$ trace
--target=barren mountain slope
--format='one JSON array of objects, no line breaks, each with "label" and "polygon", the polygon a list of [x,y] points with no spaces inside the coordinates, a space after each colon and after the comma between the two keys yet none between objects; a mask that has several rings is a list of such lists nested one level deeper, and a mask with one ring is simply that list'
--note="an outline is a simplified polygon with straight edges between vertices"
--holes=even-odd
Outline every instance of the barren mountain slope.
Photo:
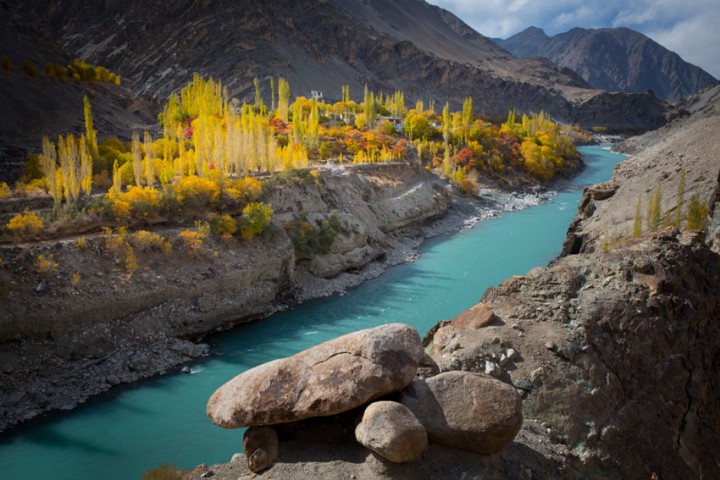
[{"label": "barren mountain slope", "polygon": [[[545,110],[566,121],[575,121],[580,103],[599,93],[588,89],[580,77],[563,72],[545,60],[517,60],[472,29],[450,13],[417,0],[332,1],[320,2],[305,0],[289,2],[175,0],[149,6],[141,1],[96,3],[85,5],[46,0],[20,3],[14,8],[18,14],[34,17],[66,51],[118,71],[133,90],[163,98],[188,80],[194,71],[221,78],[232,96],[249,97],[252,92],[252,78],[279,75],[288,78],[295,94],[308,95],[310,90],[323,90],[329,97],[338,96],[341,84],[348,84],[357,99],[365,83],[382,90],[404,89],[407,99],[421,98],[458,103],[468,95],[474,96],[477,113],[504,114],[510,106],[523,110]],[[646,128],[662,124],[655,105],[665,108],[653,98],[642,98],[649,113],[631,126]],[[592,124],[612,124],[613,117],[622,117],[626,102],[620,102]]]}]

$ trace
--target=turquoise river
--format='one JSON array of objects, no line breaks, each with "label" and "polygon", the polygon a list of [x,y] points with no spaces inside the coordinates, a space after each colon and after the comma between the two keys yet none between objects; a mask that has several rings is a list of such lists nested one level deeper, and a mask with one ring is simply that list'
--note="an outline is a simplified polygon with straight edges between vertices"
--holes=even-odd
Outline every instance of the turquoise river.
[{"label": "turquoise river", "polygon": [[115,390],[90,401],[73,411],[54,415],[0,436],[0,470],[2,478],[51,479],[139,479],[145,470],[166,463],[189,469],[203,463],[228,462],[234,453],[242,450],[242,430],[227,430],[214,426],[205,415],[205,403],[215,389],[240,372],[273,359],[290,355],[324,341],[352,331],[392,322],[408,323],[423,334],[439,320],[451,318],[476,303],[486,289],[513,275],[522,275],[534,267],[544,265],[559,253],[567,227],[574,214],[584,186],[608,180],[614,165],[624,157],[597,146],[581,148],[587,168],[545,203],[519,211],[503,213],[460,233],[428,241],[422,248],[420,258],[413,263],[391,268],[383,275],[341,296],[308,302],[296,308],[206,339],[217,354],[191,366],[193,374],[171,374]]}]

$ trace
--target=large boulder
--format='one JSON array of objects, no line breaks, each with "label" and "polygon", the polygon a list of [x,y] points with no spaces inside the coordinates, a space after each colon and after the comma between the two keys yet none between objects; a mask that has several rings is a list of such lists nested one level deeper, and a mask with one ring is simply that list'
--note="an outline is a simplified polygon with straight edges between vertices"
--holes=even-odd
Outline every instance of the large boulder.
[{"label": "large boulder", "polygon": [[388,324],[379,327],[355,332],[321,344],[290,357],[269,362],[242,373],[218,389],[209,400],[206,412],[213,422],[225,428],[235,428],[291,422],[313,417],[332,415],[353,409],[381,396],[401,390],[411,383],[423,354],[420,338],[415,330],[405,324]]},{"label": "large boulder", "polygon": [[522,408],[521,399],[513,387],[491,377],[470,372],[450,371],[430,378],[414,381],[402,394],[401,403],[408,407],[424,426],[431,441],[457,448],[474,451],[484,454],[493,454],[501,451],[512,442],[522,425]]},{"label": "large boulder", "polygon": [[358,442],[382,457],[394,463],[406,463],[415,460],[427,448],[428,440],[426,431],[419,421],[408,408],[399,403],[391,401],[379,401],[371,404],[364,411],[361,422],[356,426],[355,435]]}]

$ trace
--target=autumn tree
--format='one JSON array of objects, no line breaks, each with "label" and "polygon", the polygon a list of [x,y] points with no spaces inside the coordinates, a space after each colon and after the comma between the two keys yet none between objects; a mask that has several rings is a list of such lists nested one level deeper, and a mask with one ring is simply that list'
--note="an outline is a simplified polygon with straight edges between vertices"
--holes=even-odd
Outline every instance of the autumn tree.
[{"label": "autumn tree", "polygon": [[313,100],[312,103],[311,110],[304,128],[306,142],[309,147],[313,148],[317,147],[319,135],[319,113],[317,101]]},{"label": "autumn tree", "polygon": [[641,235],[642,229],[642,222],[641,203],[641,199],[639,195],[636,204],[636,208],[634,220],[633,233],[633,238],[637,238]]},{"label": "autumn tree", "polygon": [[286,123],[288,122],[289,105],[290,95],[290,90],[289,83],[285,79],[281,77],[278,81],[278,103],[277,116]]},{"label": "autumn tree", "polygon": [[293,143],[300,143],[304,137],[303,122],[303,112],[302,103],[298,97],[293,105],[293,119],[292,123]]},{"label": "autumn tree", "polygon": [[366,83],[364,91],[363,109],[365,124],[368,129],[374,128],[377,117],[377,112],[378,112],[375,95],[369,89]]},{"label": "autumn tree", "polygon": [[80,184],[82,192],[86,195],[91,195],[92,185],[93,158],[88,147],[89,143],[84,136],[81,136],[78,147],[79,152],[80,170]]},{"label": "autumn tree", "polygon": [[704,204],[695,196],[693,196],[688,206],[688,217],[686,227],[689,230],[704,230],[707,223],[708,207]]},{"label": "autumn tree", "polygon": [[152,137],[147,130],[144,133],[144,141],[145,157],[144,161],[143,170],[146,186],[152,186],[155,182],[155,175],[153,162],[152,147]]},{"label": "autumn tree", "polygon": [[136,186],[140,186],[142,182],[143,169],[141,149],[139,135],[137,131],[132,132],[131,144],[131,148],[133,171],[134,178]]},{"label": "autumn tree", "polygon": [[113,165],[112,181],[112,185],[109,193],[111,198],[118,198],[122,191],[122,181],[117,160],[116,159]]},{"label": "autumn tree", "polygon": [[648,226],[651,231],[656,231],[660,224],[661,216],[662,212],[661,208],[662,198],[662,191],[659,184],[656,187],[654,192],[651,196],[650,201],[647,208],[647,222]]},{"label": "autumn tree", "polygon": [[473,118],[473,101],[472,97],[467,97],[464,101],[462,107],[462,111],[461,115],[462,125],[466,127],[470,126],[472,122]]},{"label": "autumn tree", "polygon": [[269,82],[270,82],[271,100],[271,111],[275,111],[276,109],[276,99],[275,84],[274,77],[270,77]]},{"label": "autumn tree", "polygon": [[262,99],[262,94],[261,90],[260,81],[258,77],[254,77],[253,82],[255,94],[255,101],[254,105],[258,112],[265,113],[266,108]]},{"label": "autumn tree", "polygon": [[71,206],[75,206],[81,190],[81,169],[77,142],[71,134],[65,137],[59,136],[58,141],[58,154],[62,178],[63,195],[67,204]]},{"label": "autumn tree", "polygon": [[442,127],[443,139],[447,148],[450,142],[451,126],[451,117],[449,109],[449,104],[447,101],[442,112]]},{"label": "autumn tree", "polygon": [[181,90],[180,102],[183,114],[193,118],[215,115],[220,116],[224,114],[223,88],[221,82],[215,82],[211,76],[207,80],[197,73],[195,73],[191,82]]},{"label": "autumn tree", "polygon": [[85,126],[85,139],[92,159],[97,159],[99,156],[97,141],[97,133],[94,128],[94,124],[90,101],[86,94],[83,98]]},{"label": "autumn tree", "polygon": [[47,186],[48,192],[53,199],[55,208],[59,206],[62,200],[62,193],[57,176],[57,151],[55,146],[52,141],[49,140],[47,136],[44,136],[42,140],[42,152],[39,157],[40,167]]}]

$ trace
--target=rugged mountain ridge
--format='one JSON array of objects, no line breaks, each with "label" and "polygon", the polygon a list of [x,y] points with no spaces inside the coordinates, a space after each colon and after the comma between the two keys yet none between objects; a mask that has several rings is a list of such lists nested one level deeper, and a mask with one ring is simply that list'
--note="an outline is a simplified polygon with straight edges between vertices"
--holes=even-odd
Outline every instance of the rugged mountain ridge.
[{"label": "rugged mountain ridge", "polygon": [[[133,101],[119,104],[116,110],[134,113],[152,111],[150,99],[159,102],[184,85],[195,72],[221,79],[229,95],[248,100],[253,94],[253,77],[261,78],[266,102],[270,104],[269,77],[282,76],[289,80],[294,95],[309,95],[311,90],[322,90],[329,99],[338,98],[342,84],[350,85],[352,97],[359,100],[365,84],[378,91],[403,90],[409,103],[417,99],[459,105],[466,96],[473,95],[476,114],[505,115],[509,109],[548,112],[560,121],[643,129],[656,128],[664,123],[668,106],[651,95],[613,96],[609,102],[604,93],[589,88],[581,78],[542,59],[516,59],[450,13],[419,0],[323,1],[300,0],[291,2],[174,0],[160,3],[107,1],[87,3],[40,0],[5,4],[3,38],[14,38],[9,54],[16,66],[29,58],[42,69],[46,61],[69,62],[74,56],[111,69],[122,77],[124,91]],[[1,144],[36,150],[43,133],[63,132],[81,127],[82,116],[55,115],[53,123],[42,122],[42,114],[20,103],[6,118],[29,118],[27,129],[21,131],[10,123],[0,132]],[[116,134],[125,135],[130,127],[147,126],[148,116],[95,116],[100,135]],[[0,93],[9,99],[34,98],[32,93],[15,88],[27,81],[17,71]],[[70,110],[69,99],[55,111]],[[106,97],[109,104],[115,105],[111,95]],[[54,97],[61,98],[62,92],[52,92]],[[80,113],[79,106],[70,111]]]},{"label": "rugged mountain ridge", "polygon": [[507,39],[496,39],[497,44],[519,57],[541,57],[549,59],[560,66],[574,71],[594,88],[631,93],[637,93],[651,90],[660,98],[673,102],[716,84],[717,79],[697,66],[687,63],[679,56],[642,34],[627,28],[574,29],[551,37],[537,27],[529,28]]}]

